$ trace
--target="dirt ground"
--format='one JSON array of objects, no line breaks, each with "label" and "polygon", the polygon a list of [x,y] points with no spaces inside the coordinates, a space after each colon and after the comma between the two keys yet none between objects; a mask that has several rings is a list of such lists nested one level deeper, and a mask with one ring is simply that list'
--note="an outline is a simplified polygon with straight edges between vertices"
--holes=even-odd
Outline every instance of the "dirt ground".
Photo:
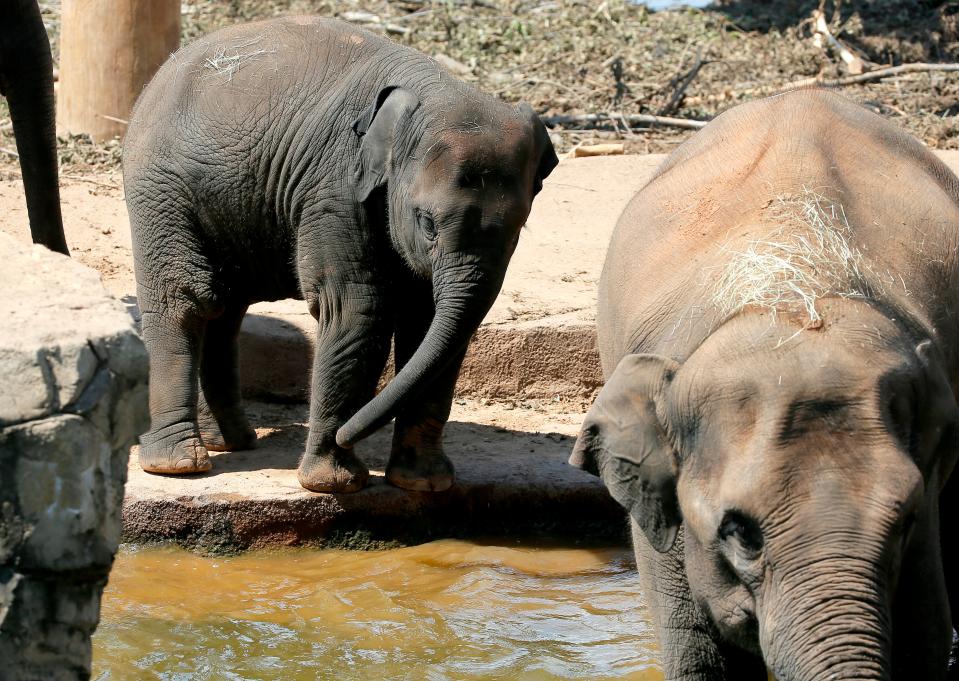
[{"label": "dirt ground", "polygon": [[[491,324],[539,322],[550,316],[592,324],[595,290],[609,237],[622,208],[662,160],[661,156],[632,156],[565,159],[548,179],[523,232],[501,294],[486,320]],[[61,183],[61,197],[66,237],[74,259],[99,271],[106,288],[119,299],[135,294],[130,229],[118,173],[66,174]],[[29,241],[29,226],[22,186],[18,180],[0,181],[0,229],[23,242]],[[284,301],[262,305],[251,311],[307,314],[300,301]]]},{"label": "dirt ground", "polygon": [[[227,25],[281,14],[310,13],[347,18],[443,60],[455,74],[510,102],[527,101],[544,117],[571,114],[660,114],[705,121],[738,102],[754,98],[801,78],[847,76],[848,70],[835,52],[817,42],[813,13],[821,4],[831,33],[865,61],[866,71],[908,62],[959,62],[959,0],[718,0],[705,9],[677,9],[655,12],[627,0],[197,0],[184,0],[182,7],[182,43]],[[934,149],[959,149],[959,73],[933,72],[908,74],[842,89],[847,95],[896,121]],[[562,151],[582,141],[610,138],[624,139],[629,152],[648,153],[669,152],[693,131],[661,126],[625,129],[618,122],[595,129],[581,123],[553,127],[555,143]],[[97,145],[80,134],[60,139],[60,159],[65,175],[110,171],[119,167],[121,148],[117,140]],[[19,175],[12,132],[4,103],[0,99],[0,178]],[[41,1],[56,60],[60,15],[60,0]]]}]

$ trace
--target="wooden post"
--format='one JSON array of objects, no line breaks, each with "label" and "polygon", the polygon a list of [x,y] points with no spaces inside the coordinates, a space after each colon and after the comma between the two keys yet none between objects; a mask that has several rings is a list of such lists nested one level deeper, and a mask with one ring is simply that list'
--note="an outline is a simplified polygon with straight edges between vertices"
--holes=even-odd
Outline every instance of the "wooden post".
[{"label": "wooden post", "polygon": [[57,127],[60,132],[87,133],[95,140],[100,141],[123,135],[133,106],[139,93],[160,66],[179,45],[180,19],[180,0],[63,0],[60,45],[59,82],[57,101]]}]

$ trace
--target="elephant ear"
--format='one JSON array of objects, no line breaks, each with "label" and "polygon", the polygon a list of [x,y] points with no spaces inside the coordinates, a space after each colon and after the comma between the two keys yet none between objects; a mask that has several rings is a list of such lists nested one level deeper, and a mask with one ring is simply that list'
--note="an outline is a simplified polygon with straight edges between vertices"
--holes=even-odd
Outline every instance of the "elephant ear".
[{"label": "elephant ear", "polygon": [[394,142],[410,129],[410,114],[419,106],[419,100],[413,92],[399,86],[388,86],[380,90],[374,101],[359,117],[352,125],[352,129],[361,139],[354,172],[357,196],[361,202],[366,201],[372,192],[386,185],[388,171],[393,159]]},{"label": "elephant ear", "polygon": [[535,111],[527,103],[520,103],[519,110],[530,119],[535,130],[537,155],[537,165],[533,191],[534,197],[542,188],[542,184],[559,162],[547,129]]},{"label": "elephant ear", "polygon": [[929,438],[927,445],[932,445],[936,448],[929,455],[938,467],[940,484],[944,486],[954,472],[959,456],[959,405],[956,400],[955,394],[943,368],[945,364],[941,353],[928,338],[917,345],[915,351],[926,377],[926,400],[914,426],[921,435],[918,439],[921,444],[924,438]]},{"label": "elephant ear", "polygon": [[681,518],[676,491],[677,468],[675,456],[657,412],[657,401],[661,401],[665,390],[680,365],[665,357],[643,354],[632,354],[622,359],[602,390],[587,415],[569,461],[573,465],[600,477],[613,498],[626,509],[644,532],[651,545],[659,552],[668,551],[674,544]]}]

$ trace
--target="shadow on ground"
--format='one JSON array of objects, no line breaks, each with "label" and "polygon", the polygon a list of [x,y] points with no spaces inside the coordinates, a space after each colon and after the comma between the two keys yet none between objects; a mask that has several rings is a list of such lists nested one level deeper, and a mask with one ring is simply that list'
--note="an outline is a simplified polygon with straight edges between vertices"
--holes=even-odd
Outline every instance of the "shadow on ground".
[{"label": "shadow on ground", "polygon": [[[851,38],[856,47],[864,51],[870,60],[884,64],[898,64],[905,60],[951,61],[951,56],[945,52],[948,43],[954,43],[959,37],[959,0],[847,0],[839,4],[838,18],[835,13],[836,1],[825,2],[826,18],[833,25],[836,17],[846,28],[845,38]],[[748,31],[783,31],[807,21],[820,5],[820,0],[719,0],[706,9],[725,15],[738,27]]]},{"label": "shadow on ground", "polygon": [[255,403],[246,406],[261,439],[253,450],[213,454],[213,471],[201,476],[150,476],[132,460],[124,508],[124,539],[140,543],[172,541],[191,548],[214,552],[229,552],[254,547],[304,544],[358,548],[377,548],[449,537],[555,538],[578,546],[626,542],[625,513],[610,497],[598,479],[566,464],[574,438],[555,432],[529,432],[480,423],[452,421],[446,427],[445,448],[457,471],[457,482],[451,490],[435,493],[406,491],[389,485],[382,474],[389,456],[392,428],[386,427],[357,446],[357,453],[371,469],[371,483],[360,492],[349,494],[318,494],[303,489],[296,480],[296,467],[307,437],[308,406]]}]

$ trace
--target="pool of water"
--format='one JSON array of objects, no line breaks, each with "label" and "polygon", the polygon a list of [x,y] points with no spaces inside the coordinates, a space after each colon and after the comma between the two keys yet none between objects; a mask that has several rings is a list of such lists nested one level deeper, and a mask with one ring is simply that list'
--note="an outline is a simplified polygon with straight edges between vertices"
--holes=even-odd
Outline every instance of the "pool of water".
[{"label": "pool of water", "polygon": [[654,640],[630,553],[623,549],[579,549],[489,545],[447,540],[420,546],[380,552],[286,550],[224,558],[201,557],[172,548],[126,549],[119,554],[103,599],[101,623],[94,639],[94,680],[304,679],[529,680],[569,679],[661,681]]}]

